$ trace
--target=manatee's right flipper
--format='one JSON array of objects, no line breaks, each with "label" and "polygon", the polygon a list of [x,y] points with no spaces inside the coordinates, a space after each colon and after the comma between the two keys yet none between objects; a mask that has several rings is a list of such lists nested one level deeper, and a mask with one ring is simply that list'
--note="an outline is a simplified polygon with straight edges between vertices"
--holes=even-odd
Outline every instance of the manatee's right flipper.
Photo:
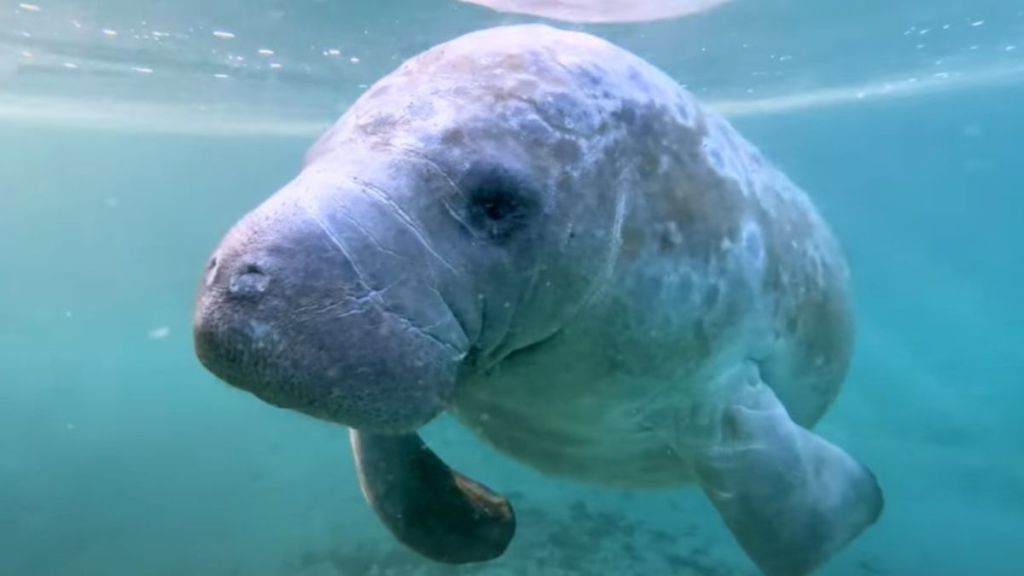
[{"label": "manatee's right flipper", "polygon": [[751,369],[725,408],[712,440],[698,456],[696,466],[699,482],[735,537],[761,571],[768,576],[802,576],[811,572],[877,520],[883,508],[883,495],[873,473],[841,449],[793,422],[774,392],[759,379],[756,369]]},{"label": "manatee's right flipper", "polygon": [[516,522],[513,510],[506,499],[480,484],[451,469],[427,447],[417,434],[387,435],[365,433],[352,430],[350,436],[360,484],[365,498],[385,525],[397,539],[419,553],[436,561],[452,564],[460,564],[490,560],[502,555],[513,538]]}]

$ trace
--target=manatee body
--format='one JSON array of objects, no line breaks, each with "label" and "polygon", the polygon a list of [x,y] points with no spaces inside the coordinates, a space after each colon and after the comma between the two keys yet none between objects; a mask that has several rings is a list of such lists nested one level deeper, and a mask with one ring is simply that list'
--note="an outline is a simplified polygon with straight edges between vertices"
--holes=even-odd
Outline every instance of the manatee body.
[{"label": "manatee body", "polygon": [[454,564],[500,557],[515,533],[514,509],[500,494],[451,469],[423,444],[416,430],[446,410],[496,449],[549,474],[620,487],[700,486],[748,555],[768,576],[798,576],[809,573],[873,523],[882,512],[882,493],[872,473],[844,451],[809,430],[836,397],[848,368],[853,337],[845,261],[830,231],[806,195],[731,127],[660,71],[632,54],[593,36],[531,24],[477,31],[427,50],[372,86],[310,150],[299,175],[233,227],[211,258],[194,315],[198,358],[218,377],[273,404],[348,426],[364,495],[395,537],[427,557]]}]

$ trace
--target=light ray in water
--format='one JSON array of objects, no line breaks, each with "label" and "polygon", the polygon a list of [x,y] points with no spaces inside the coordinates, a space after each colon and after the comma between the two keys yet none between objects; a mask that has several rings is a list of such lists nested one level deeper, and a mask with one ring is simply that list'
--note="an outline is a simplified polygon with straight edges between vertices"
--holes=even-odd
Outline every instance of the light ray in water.
[{"label": "light ray in water", "polygon": [[[335,117],[292,118],[273,115],[262,110],[221,114],[188,107],[127,101],[91,101],[34,97],[0,97],[0,121],[21,121],[97,130],[222,136],[315,137],[336,121]],[[910,73],[898,75],[903,79],[833,87],[761,98],[731,100],[703,99],[705,105],[730,118],[788,114],[807,110],[929,96],[942,93],[1016,84],[1024,81],[1024,64],[933,75]]]}]

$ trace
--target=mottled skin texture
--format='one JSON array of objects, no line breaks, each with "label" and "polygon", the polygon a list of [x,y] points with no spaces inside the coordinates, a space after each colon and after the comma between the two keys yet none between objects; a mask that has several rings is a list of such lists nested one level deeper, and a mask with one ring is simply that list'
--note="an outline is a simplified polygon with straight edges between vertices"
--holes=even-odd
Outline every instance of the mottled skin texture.
[{"label": "mottled skin texture", "polygon": [[486,343],[462,377],[453,409],[460,419],[496,447],[547,472],[625,486],[676,484],[690,478],[687,461],[669,447],[687,440],[666,434],[667,425],[686,431],[695,404],[702,404],[720,368],[744,360],[756,362],[797,423],[813,425],[836,395],[849,361],[851,336],[843,259],[821,218],[803,194],[727,124],[649,64],[593,37],[563,33],[537,42],[547,32],[540,28],[534,33],[491,34],[487,42],[444,45],[421,56],[373,87],[310,153],[311,160],[352,148],[354,139],[370,146],[397,146],[424,157],[446,173],[458,172],[460,164],[481,156],[497,157],[527,173],[559,220],[524,248],[537,254],[513,256],[514,267],[501,273],[527,279],[526,289],[507,297],[515,319],[498,346]]},{"label": "mottled skin texture", "polygon": [[[514,531],[513,517],[501,497],[465,482],[431,454],[416,465],[407,457],[421,448],[414,431],[446,409],[494,447],[546,473],[620,487],[657,487],[699,482],[748,553],[770,576],[804,575],[876,519],[881,510],[881,493],[870,472],[838,448],[807,431],[835,399],[848,367],[853,335],[845,262],[829,230],[806,196],[725,122],[656,68],[601,39],[541,26],[514,26],[470,34],[426,51],[374,85],[310,150],[300,175],[235,226],[215,253],[196,310],[196,349],[205,366],[223,379],[277,405],[359,429],[353,440],[367,498],[399,539],[436,558],[450,558],[467,545],[474,559],[500,555]],[[402,511],[431,509],[444,525],[467,528],[442,542]],[[447,505],[422,506],[432,487],[444,488]]]}]

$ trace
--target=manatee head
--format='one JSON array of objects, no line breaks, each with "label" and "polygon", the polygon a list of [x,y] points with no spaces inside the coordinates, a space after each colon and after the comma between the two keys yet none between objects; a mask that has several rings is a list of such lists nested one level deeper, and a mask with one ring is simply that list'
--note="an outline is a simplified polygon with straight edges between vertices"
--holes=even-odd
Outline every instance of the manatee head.
[{"label": "manatee head", "polygon": [[469,34],[418,55],[369,89],[311,149],[298,176],[234,226],[211,257],[195,311],[194,332],[198,357],[216,376],[273,404],[366,431],[408,431],[423,425],[450,405],[467,370],[487,370],[552,336],[602,288],[618,255],[627,188],[638,171],[657,167],[638,164],[635,147],[646,127],[666,116],[653,105],[673,84],[638,59],[594,37],[535,25],[499,28]]}]

